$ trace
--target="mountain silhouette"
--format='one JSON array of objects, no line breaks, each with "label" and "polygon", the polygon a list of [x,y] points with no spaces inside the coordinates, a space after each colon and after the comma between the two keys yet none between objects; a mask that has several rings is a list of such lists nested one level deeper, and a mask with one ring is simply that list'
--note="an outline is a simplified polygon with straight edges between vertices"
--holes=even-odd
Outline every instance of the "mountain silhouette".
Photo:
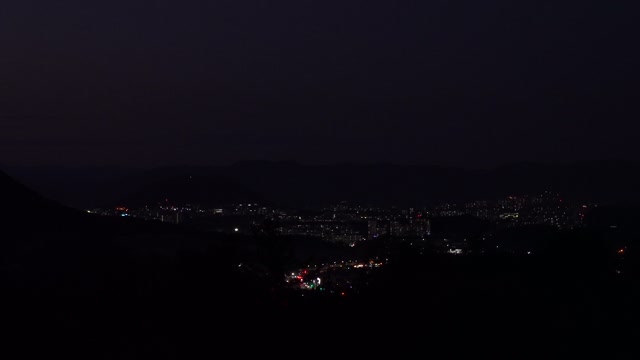
[{"label": "mountain silhouette", "polygon": [[236,182],[222,176],[195,174],[184,173],[178,170],[169,170],[165,171],[152,171],[144,174],[133,181],[136,185],[134,189],[119,201],[123,204],[129,206],[138,206],[162,204],[181,205],[194,204],[205,206],[225,206],[240,203],[262,203],[263,199],[259,195]]},{"label": "mountain silhouette", "polygon": [[44,207],[48,207],[53,204],[16,181],[4,173],[0,171],[0,196],[4,205],[0,208],[4,215],[6,215],[16,211],[24,211],[35,205],[37,209]]},{"label": "mountain silhouette", "polygon": [[0,216],[5,229],[19,229],[26,232],[35,230],[34,221],[41,227],[48,227],[63,223],[81,216],[79,212],[63,206],[58,203],[43,197],[37,193],[29,189],[4,173],[0,171],[0,199],[2,199],[2,206],[0,206]]},{"label": "mountain silhouette", "polygon": [[464,201],[489,200],[511,195],[538,194],[545,191],[556,192],[569,199],[615,204],[640,202],[640,192],[636,191],[636,184],[640,183],[640,164],[632,162],[604,161],[565,163],[517,163],[491,169],[467,169],[438,166],[351,163],[328,165],[306,165],[292,162],[247,161],[227,166],[194,166],[166,167],[148,170],[123,169],[117,168],[112,172],[104,168],[70,169],[38,169],[11,168],[12,174],[44,194],[71,206],[82,208],[113,206],[123,202],[141,205],[153,204],[168,198],[179,203],[200,203],[206,205],[226,205],[232,203],[257,202],[286,207],[319,207],[346,201],[368,205],[393,206],[420,206],[445,201]]}]

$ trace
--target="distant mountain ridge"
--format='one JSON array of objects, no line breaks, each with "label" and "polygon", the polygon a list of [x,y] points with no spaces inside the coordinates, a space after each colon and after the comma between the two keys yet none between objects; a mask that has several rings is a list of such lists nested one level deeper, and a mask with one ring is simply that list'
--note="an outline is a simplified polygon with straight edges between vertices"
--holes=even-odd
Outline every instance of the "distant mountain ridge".
[{"label": "distant mountain ridge", "polygon": [[[417,206],[444,201],[465,201],[497,198],[509,195],[534,194],[546,191],[557,192],[570,199],[608,203],[640,203],[640,193],[637,189],[640,179],[640,164],[634,162],[614,161],[603,161],[564,163],[544,163],[522,162],[489,169],[468,169],[439,166],[376,164],[361,164],[307,165],[291,162],[247,161],[227,166],[178,166],[141,170],[121,171],[115,174],[103,168],[98,171],[87,168],[83,176],[78,168],[66,176],[63,171],[58,173],[58,192],[46,188],[50,183],[39,182],[37,176],[15,169],[11,169],[17,178],[52,198],[77,207],[108,206],[128,200],[134,203],[153,202],[168,192],[182,201],[225,204],[237,202],[256,201],[280,206],[303,207],[317,207],[344,201],[374,205],[395,206]],[[66,178],[69,184],[77,184],[78,179],[83,179],[82,185],[74,198],[72,188],[63,190]],[[186,181],[190,176],[196,179],[198,186],[190,187]],[[101,171],[105,176],[96,176]]]},{"label": "distant mountain ridge", "polygon": [[216,206],[223,206],[235,203],[263,203],[263,199],[259,195],[244,187],[237,182],[220,176],[211,176],[178,172],[174,174],[169,171],[165,173],[146,173],[137,179],[137,184],[133,190],[120,199],[122,204],[133,207],[163,203],[175,205],[200,205],[209,207]]}]

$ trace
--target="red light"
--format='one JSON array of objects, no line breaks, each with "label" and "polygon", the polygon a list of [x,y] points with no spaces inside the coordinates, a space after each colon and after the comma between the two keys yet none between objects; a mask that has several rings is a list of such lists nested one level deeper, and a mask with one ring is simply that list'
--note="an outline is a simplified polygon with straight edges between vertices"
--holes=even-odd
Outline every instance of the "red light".
[{"label": "red light", "polygon": [[624,254],[625,251],[624,248],[622,248],[618,250],[617,253],[620,254]]},{"label": "red light", "polygon": [[341,292],[341,296],[345,296],[347,294],[345,292]]}]

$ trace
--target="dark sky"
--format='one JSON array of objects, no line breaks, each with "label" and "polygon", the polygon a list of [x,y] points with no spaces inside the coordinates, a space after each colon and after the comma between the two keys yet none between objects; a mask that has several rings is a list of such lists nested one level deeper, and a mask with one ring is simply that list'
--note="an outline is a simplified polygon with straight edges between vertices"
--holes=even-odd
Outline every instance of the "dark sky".
[{"label": "dark sky", "polygon": [[0,9],[0,163],[59,165],[121,165],[220,164],[249,159],[294,160],[305,162],[376,161],[482,166],[525,160],[577,160],[615,158],[640,160],[638,95],[640,55],[638,51],[637,10],[631,1],[456,0],[386,1],[374,0],[324,1],[306,0],[98,1],[4,0]]}]

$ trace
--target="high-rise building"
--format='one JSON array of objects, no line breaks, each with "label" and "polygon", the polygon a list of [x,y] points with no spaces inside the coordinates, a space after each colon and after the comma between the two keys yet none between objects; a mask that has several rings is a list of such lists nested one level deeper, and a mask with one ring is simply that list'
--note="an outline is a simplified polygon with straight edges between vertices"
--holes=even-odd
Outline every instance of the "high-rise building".
[{"label": "high-rise building", "polygon": [[378,236],[377,220],[374,220],[372,219],[368,221],[368,238],[370,239],[374,238]]}]

